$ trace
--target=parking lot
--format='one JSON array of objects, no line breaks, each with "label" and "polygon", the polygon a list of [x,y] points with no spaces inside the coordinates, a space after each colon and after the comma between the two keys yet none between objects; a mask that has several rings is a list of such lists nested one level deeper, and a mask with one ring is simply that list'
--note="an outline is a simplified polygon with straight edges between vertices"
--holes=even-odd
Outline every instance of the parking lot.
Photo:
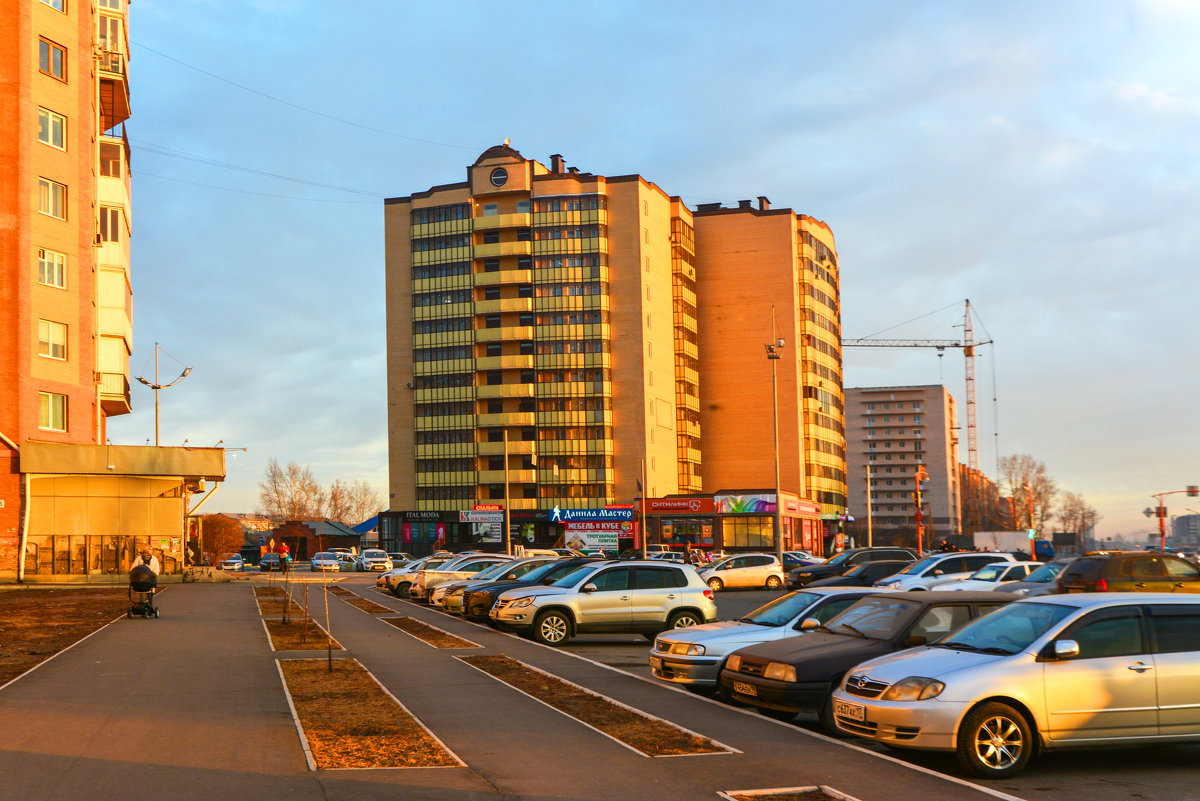
[{"label": "parking lot", "polygon": [[[1034,760],[1022,775],[987,785],[1003,792],[1024,798],[1051,801],[1077,801],[1081,798],[1099,801],[1195,801],[1200,758],[1200,744],[1074,751],[1058,751]],[[560,649],[660,685],[666,684],[652,678],[648,663],[650,644],[643,636],[631,634],[578,635]],[[951,755],[887,749],[871,741],[849,738],[839,741],[844,747],[859,748],[898,759],[910,765],[954,777],[964,776]],[[783,593],[779,591],[742,590],[717,593],[717,603],[720,620],[738,619]],[[798,726],[819,734],[815,719],[800,716],[792,723],[782,725]]]}]

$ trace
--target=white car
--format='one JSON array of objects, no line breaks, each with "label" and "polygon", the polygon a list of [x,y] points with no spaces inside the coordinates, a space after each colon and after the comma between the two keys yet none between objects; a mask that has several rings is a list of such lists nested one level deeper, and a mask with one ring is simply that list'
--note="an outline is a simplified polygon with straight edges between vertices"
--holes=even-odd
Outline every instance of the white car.
[{"label": "white car", "polygon": [[341,564],[336,555],[328,552],[321,552],[314,555],[310,561],[310,572],[320,572],[329,571],[338,572],[341,568]]},{"label": "white car", "polygon": [[1011,563],[997,562],[986,565],[967,578],[948,582],[931,588],[936,591],[990,591],[999,589],[1000,585],[1007,582],[1024,580],[1028,575],[1040,567],[1042,563],[1034,561],[1021,561]]},{"label": "white car", "polygon": [[737,587],[777,589],[783,586],[784,578],[781,564],[774,555],[759,553],[750,553],[731,556],[698,568],[701,579],[714,591]]},{"label": "white car", "polygon": [[931,554],[909,565],[898,573],[875,583],[876,588],[901,591],[915,591],[930,590],[935,587],[955,580],[969,578],[974,572],[987,565],[996,562],[1013,562],[1017,561],[1011,554],[994,552],[948,552]]},{"label": "white car", "polygon": [[245,562],[242,556],[239,554],[230,553],[223,556],[217,565],[217,569],[238,572],[243,571],[245,567]]},{"label": "white car", "polygon": [[362,551],[360,557],[360,561],[362,565],[362,569],[368,571],[386,571],[392,569],[393,566],[391,557],[384,551],[380,549],[373,549],[369,548]]},{"label": "white car", "polygon": [[439,585],[471,577],[482,571],[490,568],[498,563],[512,561],[512,557],[504,554],[473,554],[432,567],[426,566],[419,571],[410,591],[410,598],[424,598],[429,602],[433,602],[429,594]]}]

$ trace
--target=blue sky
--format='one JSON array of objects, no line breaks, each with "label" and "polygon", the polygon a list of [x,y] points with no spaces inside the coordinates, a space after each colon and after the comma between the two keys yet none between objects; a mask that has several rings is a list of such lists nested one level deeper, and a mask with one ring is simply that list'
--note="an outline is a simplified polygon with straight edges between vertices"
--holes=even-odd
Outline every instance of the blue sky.
[{"label": "blue sky", "polygon": [[[1055,2],[765,2],[748,6],[717,2],[427,3],[364,0],[353,5],[284,0],[138,0],[131,8],[134,332],[133,374],[153,376],[153,343],[195,370],[183,383],[161,394],[162,443],[237,446],[213,510],[251,511],[267,459],[307,464],[321,482],[364,479],[387,495],[382,199],[460,180],[478,153],[508,137],[522,154],[545,162],[556,152],[581,169],[608,175],[639,173],[691,204],[765,196],[831,224],[839,249],[845,336],[961,337],[962,299],[970,298],[979,318],[976,339],[994,339],[976,364],[981,468],[993,474],[997,454],[1029,453],[1044,463],[1061,488],[1080,493],[1102,513],[1101,537],[1150,531],[1149,496],[1200,482],[1196,363],[1200,194],[1200,5],[1186,0]],[[945,383],[963,406],[963,360],[957,351],[854,349],[845,354],[845,386]],[[135,382],[133,414],[109,422],[113,443],[140,444],[154,435],[153,395]],[[1200,500],[1174,496],[1168,513],[1200,512]],[[164,357],[161,375],[183,368]]]}]

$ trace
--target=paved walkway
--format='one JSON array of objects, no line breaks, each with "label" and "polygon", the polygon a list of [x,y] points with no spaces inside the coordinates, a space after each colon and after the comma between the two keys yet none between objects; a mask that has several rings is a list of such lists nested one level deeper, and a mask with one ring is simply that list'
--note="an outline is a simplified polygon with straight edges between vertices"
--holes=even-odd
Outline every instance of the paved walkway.
[{"label": "paved walkway", "polygon": [[735,748],[742,753],[653,759],[641,756],[452,658],[457,651],[437,650],[338,599],[330,598],[332,634],[467,764],[465,768],[308,771],[250,583],[175,585],[158,595],[159,620],[119,620],[0,691],[0,799],[18,801],[127,801],[140,798],[319,801],[528,799],[715,800],[719,790],[826,785],[863,801],[973,801],[998,795],[846,747],[791,726],[784,725],[379,594],[359,578],[341,583],[359,594],[481,644],[472,653],[503,653]]}]

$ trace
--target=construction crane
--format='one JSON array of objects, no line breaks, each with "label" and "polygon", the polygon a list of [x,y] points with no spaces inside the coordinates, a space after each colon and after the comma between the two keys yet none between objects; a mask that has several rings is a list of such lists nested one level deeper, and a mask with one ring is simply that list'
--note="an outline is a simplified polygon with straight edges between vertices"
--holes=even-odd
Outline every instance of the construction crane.
[{"label": "construction crane", "polygon": [[974,361],[976,348],[993,343],[990,339],[978,342],[974,341],[971,306],[968,298],[965,303],[963,340],[917,339],[889,339],[865,338],[842,340],[842,347],[887,347],[902,348],[923,347],[936,348],[940,354],[947,348],[962,348],[964,353],[966,387],[965,391],[968,456],[968,466],[974,471],[978,471],[978,458]]}]

